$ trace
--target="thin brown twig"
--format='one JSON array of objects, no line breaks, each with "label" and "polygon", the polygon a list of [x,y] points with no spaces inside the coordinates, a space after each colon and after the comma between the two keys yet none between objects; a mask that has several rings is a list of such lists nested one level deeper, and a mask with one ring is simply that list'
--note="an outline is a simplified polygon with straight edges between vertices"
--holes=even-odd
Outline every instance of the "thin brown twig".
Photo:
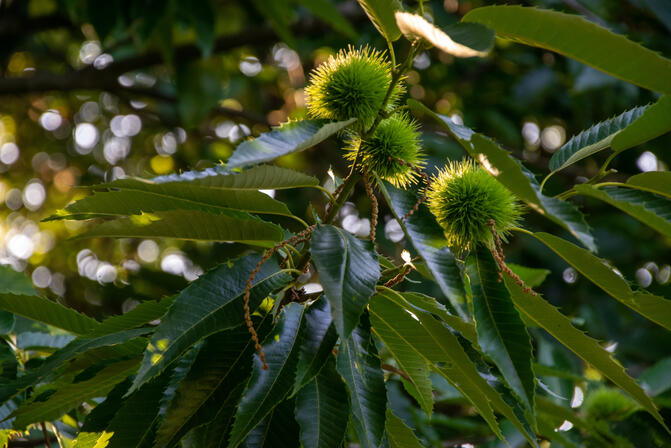
[{"label": "thin brown twig", "polygon": [[530,287],[525,284],[522,279],[509,268],[505,261],[505,256],[502,249],[501,241],[495,227],[495,221],[491,218],[488,222],[495,243],[495,247],[492,251],[492,254],[499,268],[498,273],[499,277],[498,281],[502,281],[502,272],[504,272],[510,277],[523,289],[525,293],[537,296],[539,295]]},{"label": "thin brown twig", "polygon": [[46,447],[46,448],[50,448],[49,435],[44,422],[40,422],[40,424],[44,437],[44,443]]},{"label": "thin brown twig", "polygon": [[267,251],[263,256],[249,276],[244,293],[244,317],[247,327],[255,346],[255,348],[259,355],[264,370],[268,369],[263,348],[260,343],[258,335],[251,319],[251,311],[249,306],[252,284],[262,265],[267,261],[281,248],[289,244],[296,244],[305,241],[316,225],[312,225],[292,237],[277,244]]},{"label": "thin brown twig", "polygon": [[406,265],[405,269],[400,272],[396,276],[389,280],[384,284],[384,286],[390,288],[394,286],[404,280],[405,277],[411,272],[413,268],[410,264]]},{"label": "thin brown twig", "polygon": [[382,369],[390,372],[395,373],[401,376],[407,380],[412,381],[409,375],[405,372],[397,368],[396,367],[386,363],[382,363],[381,366]]},{"label": "thin brown twig", "polygon": [[367,170],[364,174],[364,181],[366,192],[371,202],[372,212],[371,210],[370,239],[374,246],[376,241],[376,230],[378,219],[378,202],[375,196],[370,180],[369,172]]}]

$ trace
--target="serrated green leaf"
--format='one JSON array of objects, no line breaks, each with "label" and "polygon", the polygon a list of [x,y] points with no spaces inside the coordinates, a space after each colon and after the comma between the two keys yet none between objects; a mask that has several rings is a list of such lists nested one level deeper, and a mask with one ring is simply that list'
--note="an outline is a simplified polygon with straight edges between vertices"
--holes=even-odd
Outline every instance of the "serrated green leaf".
[{"label": "serrated green leaf", "polygon": [[359,239],[343,229],[329,225],[318,225],[313,232],[310,242],[311,246],[311,254],[327,299],[331,306],[331,312],[335,326],[341,338],[346,339],[357,324],[362,313],[370,298],[375,291],[375,286],[380,277],[378,257],[370,241]]},{"label": "serrated green leaf", "polygon": [[549,163],[549,167],[553,172],[558,171],[596,153],[610,146],[615,137],[642,116],[648,106],[641,106],[628,110],[617,116],[596,124],[574,136],[566,143],[554,153]]},{"label": "serrated green leaf", "polygon": [[414,307],[438,316],[444,322],[452,329],[459,332],[465,338],[471,342],[476,347],[478,346],[477,341],[477,336],[475,328],[472,322],[463,319],[457,316],[450,314],[444,306],[434,298],[425,295],[420,293],[412,292],[405,292],[401,294],[405,300]]},{"label": "serrated green leaf", "polygon": [[642,292],[634,293],[624,279],[602,260],[585,250],[571,243],[553,235],[542,232],[537,232],[532,235],[544,244],[568,263],[579,272],[609,295],[648,319],[666,328],[671,330],[671,301],[664,298]]},{"label": "serrated green leaf", "polygon": [[152,300],[146,301],[141,303],[131,310],[123,314],[107,318],[103,321],[92,331],[85,336],[90,337],[95,337],[135,328],[146,324],[162,317],[173,303],[175,296],[164,298],[156,301]]},{"label": "serrated green leaf", "polygon": [[[409,312],[403,307],[404,300],[400,294],[385,290],[380,292],[373,298],[369,307],[373,327],[377,333],[395,333],[397,339],[401,340],[417,355],[423,357],[433,370],[442,375],[470,401],[482,417],[486,421],[497,436],[502,437],[496,418],[492,410],[489,399],[483,389],[492,389],[479,374],[477,370],[459,344],[455,336],[437,320],[428,314],[414,309]],[[433,325],[432,319],[437,325]]]},{"label": "serrated green leaf", "polygon": [[78,335],[82,335],[88,333],[98,327],[99,323],[92,319],[72,309],[46,298],[35,295],[18,295],[6,293],[8,294],[0,294],[0,309],[40,322],[46,323],[55,327],[60,328]]},{"label": "serrated green leaf", "polygon": [[411,428],[406,425],[401,419],[394,415],[390,409],[387,409],[386,414],[386,425],[385,425],[391,448],[423,448],[423,445],[419,441]]},{"label": "serrated green leaf", "polygon": [[228,447],[234,448],[240,445],[247,436],[272,410],[279,403],[283,401],[290,391],[294,383],[301,342],[305,325],[304,316],[305,307],[294,302],[284,307],[278,323],[273,331],[265,340],[263,346],[268,369],[264,371],[259,356],[255,356],[252,376],[240,402],[235,418]]},{"label": "serrated green leaf", "polygon": [[496,262],[488,249],[480,245],[472,253],[466,263],[466,270],[468,274],[473,295],[472,299],[474,316],[479,345],[483,353],[492,359],[513,391],[517,395],[531,415],[534,416],[535,400],[535,376],[532,369],[533,353],[530,339],[525,326],[516,310],[505,286],[500,282]]},{"label": "serrated green leaf", "polygon": [[33,285],[29,277],[22,273],[14,271],[10,266],[0,265],[0,294],[4,294],[8,293],[10,294],[30,296],[33,295],[37,296],[38,294]]},{"label": "serrated green leaf", "polygon": [[569,319],[556,308],[539,296],[525,293],[523,289],[507,276],[503,276],[505,283],[518,310],[550,334],[570,350],[598,370],[615,384],[624,390],[637,401],[661,423],[664,424],[662,419],[653,403],[640,386],[626,373],[624,369],[596,340],[589,337],[584,332],[573,327]]},{"label": "serrated green leaf", "polygon": [[[225,420],[230,424],[245,383],[251,374],[252,358],[255,348],[245,325],[214,334],[206,339],[188,373],[176,389],[175,396],[165,411],[165,415],[158,429],[154,443],[156,447],[175,446],[188,431],[216,419]],[[264,338],[269,332],[272,318],[267,315],[261,324],[256,320],[255,327],[260,338]],[[218,440],[225,440],[225,434],[221,434]],[[227,412],[227,418],[224,418],[223,412]]]},{"label": "serrated green leaf", "polygon": [[16,418],[13,423],[14,428],[21,429],[32,423],[58,419],[62,415],[71,409],[77,407],[83,402],[89,399],[106,395],[117,384],[137,370],[139,363],[139,358],[110,364],[93,377],[87,380],[63,385],[44,401],[31,401],[25,402],[12,414]]},{"label": "serrated green leaf", "polygon": [[301,345],[294,389],[294,393],[298,392],[304,385],[312,380],[320,371],[330,357],[333,349],[338,339],[338,333],[333,324],[329,304],[325,297],[321,296],[318,300],[311,304],[305,315],[306,327],[305,337]]},{"label": "serrated green leaf", "polygon": [[88,414],[79,430],[81,435],[78,438],[84,433],[99,433],[105,430],[112,419],[124,403],[123,397],[133,382],[128,378],[119,383],[108,393],[103,402],[94,407],[92,411]]},{"label": "serrated green leaf", "polygon": [[536,444],[534,436],[529,432],[500,394],[482,377],[455,335],[430,313],[414,307],[404,299],[404,295],[386,288],[375,296],[369,308],[372,315],[376,314],[383,319],[388,327],[394,329],[416,352],[425,358],[434,371],[442,376],[473,404],[478,413],[485,420],[496,435],[503,440],[503,436],[497,422],[493,409],[502,414],[511,421],[532,445]]},{"label": "serrated green leaf", "polygon": [[64,347],[73,340],[75,336],[67,334],[52,335],[52,334],[37,332],[22,332],[16,335],[16,346],[22,350],[32,350],[51,351],[55,349],[59,349]]},{"label": "serrated green leaf", "polygon": [[[199,171],[189,171],[177,174],[164,175],[148,179],[130,178],[120,179],[98,186],[105,188],[126,189],[148,191],[156,191],[168,194],[173,194],[196,187],[208,189],[212,191],[227,190],[247,190],[284,189],[308,187],[319,185],[319,179],[297,171],[272,165],[259,165],[240,172],[230,171],[229,167],[219,166]],[[160,188],[155,184],[162,184]]]},{"label": "serrated green leaf", "polygon": [[657,194],[665,197],[671,200],[671,172],[663,171],[651,171],[630,177],[623,186],[637,189]]},{"label": "serrated green leaf", "polygon": [[484,57],[493,45],[494,41],[494,32],[479,24],[461,23],[448,28],[444,31],[435,26],[420,15],[398,11],[395,16],[398,27],[407,39],[411,41],[421,39],[431,44],[442,51],[453,56],[466,58],[471,57]]},{"label": "serrated green leaf", "polygon": [[498,36],[525,44],[550,50],[569,57],[623,80],[657,92],[671,93],[671,61],[648,49],[579,16],[548,10],[516,6],[489,6],[472,10],[463,17],[462,21],[480,23],[495,30]]},{"label": "serrated green leaf", "polygon": [[290,122],[261,135],[256,139],[243,142],[238,146],[226,164],[227,169],[257,164],[270,161],[285,155],[305,150],[316,145],[342,130],[356,120],[351,119],[346,121],[336,122],[329,122],[322,120],[306,120]]},{"label": "serrated green leaf", "polygon": [[617,208],[664,235],[671,238],[671,199],[652,193],[634,189],[609,186],[598,188],[588,184],[574,185],[575,191],[584,196],[593,197],[609,204]]},{"label": "serrated green leaf", "polygon": [[454,309],[463,317],[468,316],[466,309],[466,295],[456,259],[449,249],[442,230],[427,207],[423,203],[416,212],[406,220],[401,219],[408,211],[412,209],[417,201],[416,195],[412,192],[398,189],[385,182],[380,182],[378,185],[392,212],[403,229],[407,238],[423,260],[447,299]]},{"label": "serrated green leaf", "polygon": [[408,100],[409,107],[415,112],[427,115],[439,124],[457,140],[471,157],[475,159],[492,175],[502,184],[528,205],[532,209],[567,230],[586,247],[595,253],[596,249],[589,227],[580,213],[573,205],[565,201],[543,195],[534,175],[507,151],[498,145],[495,141],[464,126],[456,124],[449,118],[433,112],[420,103],[414,100]]},{"label": "serrated green leaf", "polygon": [[396,40],[401,36],[401,32],[398,26],[394,15],[395,11],[402,10],[402,6],[398,0],[357,0],[366,13],[373,24],[381,35],[385,37],[388,41],[392,42]]},{"label": "serrated green leaf", "polygon": [[[170,194],[126,189],[118,191],[99,192],[87,197],[67,206],[65,210],[49,219],[68,219],[87,218],[93,216],[110,216],[139,215],[146,213],[168,212],[178,210],[198,211],[244,219],[246,215],[238,212],[293,216],[285,204],[257,191],[239,190],[213,190],[202,188],[185,188],[183,192],[176,194]],[[167,184],[154,184],[161,188]]]},{"label": "serrated green leaf", "polygon": [[260,246],[270,246],[283,239],[284,233],[280,227],[250,216],[246,219],[235,218],[223,215],[214,215],[199,211],[170,211],[136,217],[117,219],[101,223],[81,234],[78,238],[106,237],[169,238],[192,240],[219,241],[231,241]]},{"label": "serrated green leaf", "polygon": [[300,390],[296,398],[296,418],[300,427],[300,440],[304,448],[328,448],[340,446],[344,438],[350,413],[350,406],[348,401],[343,398],[347,396],[347,390],[342,379],[336,370],[333,357],[330,357],[318,374]]},{"label": "serrated green leaf", "polygon": [[633,147],[664,134],[671,131],[671,122],[668,118],[671,114],[671,96],[665,95],[660,98],[657,102],[647,107],[647,108],[640,118],[614,137],[611,146],[614,152],[618,152]]},{"label": "serrated green leaf", "polygon": [[[190,347],[203,338],[219,331],[236,327],[244,321],[243,296],[248,277],[260,259],[259,255],[254,254],[233,261],[230,265],[225,263],[204,274],[182,291],[177,297],[151,339],[141,367],[134,381],[133,390],[162,371]],[[274,259],[263,264],[255,279],[250,298],[250,309],[255,310],[266,296],[273,290],[283,286],[292,278],[280,270]]]},{"label": "serrated green leaf", "polygon": [[28,387],[43,381],[51,375],[66,362],[87,351],[102,347],[115,345],[124,343],[149,332],[149,329],[142,328],[142,329],[129,330],[122,332],[95,338],[85,338],[81,337],[76,339],[63,348],[57,351],[44,361],[40,366],[33,370],[28,371],[22,376],[15,381],[7,384],[0,384],[0,403],[3,403]]},{"label": "serrated green leaf", "polygon": [[377,448],[383,440],[385,429],[386,394],[384,376],[380,366],[380,360],[373,340],[370,333],[370,325],[367,318],[363,317],[360,325],[355,328],[347,339],[341,341],[337,358],[337,370],[345,381],[350,397],[352,420],[362,448]]},{"label": "serrated green leaf", "polygon": [[126,448],[130,447],[143,448],[151,447],[159,416],[160,401],[169,382],[172,372],[166,371],[161,375],[146,383],[139,389],[126,398],[124,404],[109,424],[106,431],[113,434],[106,448]]},{"label": "serrated green leaf", "polygon": [[297,447],[300,445],[299,436],[299,427],[294,417],[295,400],[286,400],[276,406],[264,420],[252,430],[247,438],[243,443],[245,448],[276,448]]},{"label": "serrated green leaf", "polygon": [[397,363],[399,368],[408,375],[409,379],[403,383],[408,392],[413,396],[427,416],[430,418],[434,405],[432,384],[429,375],[429,367],[425,358],[415,352],[412,347],[405,342],[395,329],[389,327],[387,322],[381,321],[379,317],[371,312],[371,322],[374,333],[378,336]]}]

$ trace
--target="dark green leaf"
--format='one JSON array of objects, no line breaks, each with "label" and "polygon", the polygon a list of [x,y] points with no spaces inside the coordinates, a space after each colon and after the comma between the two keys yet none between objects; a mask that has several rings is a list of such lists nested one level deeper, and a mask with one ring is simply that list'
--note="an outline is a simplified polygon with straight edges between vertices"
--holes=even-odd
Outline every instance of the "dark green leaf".
[{"label": "dark green leaf", "polygon": [[0,384],[0,403],[4,403],[8,399],[30,386],[43,381],[51,375],[66,362],[77,356],[91,350],[102,347],[118,345],[148,333],[150,330],[142,328],[140,329],[130,330],[94,338],[78,338],[71,342],[63,348],[57,351],[44,361],[38,368],[29,371],[23,376],[11,383],[5,384]]},{"label": "dark green leaf", "polygon": [[380,277],[378,258],[371,242],[359,239],[343,229],[329,225],[318,225],[314,231],[311,240],[311,252],[314,263],[319,273],[321,282],[326,296],[330,304],[334,324],[341,338],[346,339],[358,322],[361,315],[371,296],[375,291],[375,286]]},{"label": "dark green leaf", "polygon": [[532,235],[543,243],[592,282],[614,298],[650,320],[662,326],[667,329],[671,329],[671,301],[654,295],[643,292],[634,293],[624,279],[602,260],[587,251],[553,235],[542,232],[537,232]]},{"label": "dark green leaf", "polygon": [[657,102],[647,107],[641,117],[613,138],[611,146],[614,152],[618,152],[633,147],[671,131],[671,122],[668,118],[671,114],[671,96],[665,95],[660,98]]},{"label": "dark green leaf", "polygon": [[351,119],[346,121],[336,122],[329,122],[322,120],[307,120],[290,122],[261,135],[256,139],[243,142],[236,149],[228,161],[226,167],[231,168],[247,166],[267,162],[288,154],[305,150],[316,145],[342,130],[356,120]]},{"label": "dark green leaf", "polygon": [[127,448],[131,447],[142,448],[151,447],[159,416],[160,401],[170,380],[171,372],[167,370],[164,374],[143,385],[140,389],[130,395],[107,427],[105,432],[114,434],[105,448]]},{"label": "dark green leaf", "polygon": [[480,244],[467,260],[466,270],[468,274],[473,296],[473,309],[479,345],[483,353],[492,359],[513,391],[522,401],[530,415],[534,415],[534,401],[535,377],[532,368],[533,355],[530,338],[504,284],[500,282],[496,262],[488,249]]},{"label": "dark green leaf", "polygon": [[[217,419],[224,428],[224,434],[220,434],[218,440],[224,440],[245,384],[251,374],[252,358],[255,349],[247,327],[243,326],[217,333],[206,339],[187,375],[177,388],[174,398],[169,405],[156,435],[155,447],[174,446],[188,431],[201,425]],[[255,325],[260,338],[265,337],[270,329],[271,317],[267,315],[260,326],[256,320]],[[224,420],[229,425],[223,425]]]},{"label": "dark green leaf", "polygon": [[6,311],[0,310],[0,335],[5,335],[9,333],[13,330],[15,323],[15,317],[13,313]]},{"label": "dark green leaf", "polygon": [[132,379],[128,378],[117,385],[108,393],[103,402],[94,407],[92,411],[87,415],[80,429],[80,434],[87,433],[99,432],[104,431],[115,415],[124,403],[123,397],[128,390],[132,383]]},{"label": "dark green leaf", "polygon": [[352,413],[352,419],[362,448],[377,448],[382,441],[385,429],[386,392],[384,378],[376,348],[370,333],[369,325],[365,317],[361,325],[357,326],[351,333],[349,337],[341,342],[337,358],[337,370],[344,379],[349,391]]},{"label": "dark green leaf", "polygon": [[16,346],[22,350],[32,350],[53,351],[53,349],[59,349],[64,347],[76,337],[69,334],[64,334],[54,335],[46,333],[36,332],[22,332],[16,335]]},{"label": "dark green leaf", "polygon": [[357,0],[381,35],[385,37],[388,41],[392,42],[396,40],[401,36],[401,32],[397,24],[394,14],[397,10],[402,10],[402,6],[398,0]]},{"label": "dark green leaf", "polygon": [[620,79],[657,92],[671,93],[671,61],[648,49],[577,15],[571,15],[554,11],[518,6],[490,6],[471,10],[462,20],[479,23],[495,30],[499,36],[525,44],[550,50],[577,60]]},{"label": "dark green leaf", "polygon": [[86,335],[88,337],[95,337],[135,328],[146,324],[162,317],[173,302],[176,297],[167,297],[157,301],[146,301],[141,303],[131,310],[123,314],[108,318],[102,322],[91,332]]},{"label": "dark green leaf", "polygon": [[[152,338],[139,372],[135,379],[133,389],[159,373],[174,361],[190,347],[203,338],[219,331],[235,327],[244,321],[243,296],[248,277],[260,259],[259,255],[250,255],[233,261],[230,265],[225,263],[206,273],[192,283],[179,294],[163,319]],[[264,298],[272,291],[286,284],[291,277],[278,269],[277,263],[272,260],[264,264],[255,279],[250,298],[250,309],[255,310]]]},{"label": "dark green leaf", "polygon": [[79,238],[103,237],[128,237],[171,238],[191,240],[220,241],[232,241],[261,246],[270,246],[275,242],[282,240],[284,234],[280,227],[250,216],[246,219],[235,218],[223,215],[215,215],[198,211],[172,211],[113,220],[104,222],[83,233]]},{"label": "dark green leaf", "polygon": [[442,230],[431,213],[425,205],[421,205],[417,211],[412,216],[405,220],[401,219],[408,211],[412,209],[417,201],[416,195],[411,192],[398,189],[387,183],[379,183],[379,187],[391,210],[401,226],[412,245],[425,262],[429,270],[454,309],[463,317],[467,316],[465,292],[458,265],[455,257],[449,249]]},{"label": "dark green leaf", "polygon": [[6,294],[0,294],[0,309],[34,320],[54,326],[79,335],[85,334],[95,329],[99,324],[93,319],[88,317],[49,299],[35,295],[17,295],[8,293]]},{"label": "dark green leaf", "polygon": [[300,445],[299,436],[299,427],[294,416],[295,400],[286,400],[275,407],[265,419],[251,431],[249,435],[242,445],[246,448],[276,448],[297,447]]},{"label": "dark green leaf", "polygon": [[287,396],[294,384],[296,370],[305,323],[303,316],[305,309],[302,305],[295,303],[289,303],[283,310],[279,321],[274,330],[266,339],[263,346],[268,369],[264,371],[259,357],[255,356],[252,376],[240,402],[231,433],[229,447],[234,448],[240,445],[254,427],[260,423],[272,410],[279,403]]},{"label": "dark green leaf", "polygon": [[[395,16],[398,27],[408,40],[412,41],[421,39],[429,43],[447,54],[458,57],[484,57],[493,45],[494,37],[494,32],[481,25],[462,23],[454,25],[443,31],[432,24],[419,14],[413,14],[405,12],[396,12]],[[475,48],[470,45],[475,45]]]},{"label": "dark green leaf", "polygon": [[[199,171],[189,171],[178,174],[159,176],[152,179],[128,178],[116,180],[110,183],[95,186],[103,188],[126,189],[155,192],[173,195],[188,194],[188,190],[194,188],[204,188],[214,192],[221,190],[241,190],[284,189],[316,186],[320,184],[318,179],[300,172],[272,165],[259,165],[240,172],[234,172],[223,166],[219,166]],[[159,188],[158,184],[162,184]]]},{"label": "dark green leaf", "polygon": [[317,375],[299,391],[296,400],[296,419],[300,426],[300,437],[303,448],[328,448],[340,446],[345,435],[350,412],[349,402],[345,398],[348,392],[342,379],[335,369],[335,364],[331,356]]},{"label": "dark green leaf", "polygon": [[306,325],[305,337],[301,345],[294,389],[294,393],[300,390],[305,384],[313,379],[317,375],[331,355],[338,338],[338,333],[333,324],[328,301],[322,296],[309,307],[305,317]]},{"label": "dark green leaf", "polygon": [[523,289],[507,276],[504,276],[505,283],[518,310],[531,320],[544,329],[570,350],[598,370],[615,384],[627,392],[661,423],[663,420],[653,403],[640,386],[625,371],[621,364],[614,359],[611,354],[598,344],[598,342],[573,326],[568,318],[539,296],[525,293]]},{"label": "dark green leaf", "polygon": [[[181,210],[198,211],[244,219],[249,217],[242,213],[235,213],[238,211],[254,213],[293,216],[286,205],[258,191],[231,190],[215,190],[198,187],[185,188],[185,184],[181,183],[179,187],[183,191],[171,193],[164,192],[176,189],[174,184],[153,184],[152,192],[128,189],[96,193],[67,206],[65,209],[51,219],[69,219],[82,217],[87,218],[93,216],[139,215],[143,213],[167,212],[175,210]],[[165,188],[167,185],[174,188]]]},{"label": "dark green leaf", "polygon": [[666,236],[671,238],[671,200],[659,195],[645,191],[635,189],[607,186],[600,189],[588,184],[581,184],[574,187],[579,194],[595,198],[607,203],[617,208]]},{"label": "dark green leaf", "polygon": [[423,446],[419,441],[411,428],[406,425],[400,418],[396,417],[390,409],[387,409],[386,414],[386,429],[389,439],[391,448],[422,448]]},{"label": "dark green leaf", "polygon": [[139,362],[138,358],[110,364],[88,380],[61,385],[57,390],[44,401],[33,400],[24,403],[12,414],[16,418],[13,424],[14,428],[21,429],[32,423],[58,419],[62,415],[69,410],[78,406],[83,402],[89,399],[106,395],[117,384],[137,370]]}]

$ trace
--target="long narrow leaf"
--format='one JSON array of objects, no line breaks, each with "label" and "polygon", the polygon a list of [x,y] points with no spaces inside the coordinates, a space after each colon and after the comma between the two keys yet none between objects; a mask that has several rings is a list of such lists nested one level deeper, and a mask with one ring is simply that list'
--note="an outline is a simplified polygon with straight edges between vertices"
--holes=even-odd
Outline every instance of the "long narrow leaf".
[{"label": "long narrow leaf", "polygon": [[[615,34],[608,30],[579,16],[527,7],[513,6],[490,6],[471,10],[463,19],[463,21],[480,23],[495,30],[499,36],[525,44],[550,50],[577,60],[620,79],[657,92],[671,93],[671,61],[623,36]],[[646,67],[646,71],[639,68]]]}]

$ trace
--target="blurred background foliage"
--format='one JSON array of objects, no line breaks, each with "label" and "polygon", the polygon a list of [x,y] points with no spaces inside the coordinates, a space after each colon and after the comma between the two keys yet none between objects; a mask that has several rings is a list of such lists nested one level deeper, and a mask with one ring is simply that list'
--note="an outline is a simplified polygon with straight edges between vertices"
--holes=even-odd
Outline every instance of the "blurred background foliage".
[{"label": "blurred background foliage", "polygon": [[[92,185],[129,175],[147,177],[214,166],[228,158],[237,143],[290,119],[305,116],[304,87],[310,70],[346,45],[387,47],[356,1],[304,0],[198,1],[156,0],[0,0],[0,263],[29,276],[41,293],[97,318],[127,311],[142,301],[175,293],[210,267],[247,250],[242,245],[161,240],[106,239],[80,240],[74,238],[87,224],[81,221],[41,221],[87,193]],[[417,56],[407,78],[408,95],[484,134],[494,137],[540,175],[548,172],[548,159],[571,135],[627,109],[655,101],[654,94],[552,53],[499,40],[488,58],[455,59],[432,49]],[[522,236],[512,240],[506,250],[509,261],[551,271],[540,291],[583,329],[608,344],[634,376],[671,354],[671,335],[610,298],[533,239]],[[531,5],[579,14],[664,55],[671,56],[671,5],[665,0],[544,0],[521,2],[434,0],[424,6],[440,27],[453,23],[474,7],[498,3]],[[671,297],[671,242],[637,221],[598,201],[578,200],[595,234],[601,257],[611,261],[628,278],[655,294]],[[671,135],[665,135],[620,155],[613,161],[614,180],[645,171],[667,170],[671,164]],[[277,164],[302,170],[332,184],[327,170],[343,177],[346,167],[339,142],[331,139],[312,150],[281,158]],[[588,370],[572,355],[538,333],[537,360],[598,381],[598,373]],[[423,139],[430,167],[465,156],[458,144],[430,125],[423,125]],[[546,190],[553,195],[595,174],[606,155],[598,155],[558,173],[548,183]],[[449,403],[454,393],[446,383],[442,403],[430,429],[439,438],[460,430],[459,425],[478,425],[479,419],[443,419],[461,413]],[[342,226],[354,233],[366,236],[369,226],[369,203],[362,190],[341,213]],[[400,256],[403,234],[387,209],[382,209],[378,242],[391,258]],[[307,216],[310,201],[319,209],[325,204],[318,191],[275,192],[299,216]],[[536,230],[559,230],[535,214],[528,214],[525,225]],[[548,377],[548,386],[571,397],[571,382]],[[420,416],[409,408],[399,414],[408,419]],[[399,387],[396,400],[399,410],[405,402]],[[18,318],[17,326],[30,324]]]}]

